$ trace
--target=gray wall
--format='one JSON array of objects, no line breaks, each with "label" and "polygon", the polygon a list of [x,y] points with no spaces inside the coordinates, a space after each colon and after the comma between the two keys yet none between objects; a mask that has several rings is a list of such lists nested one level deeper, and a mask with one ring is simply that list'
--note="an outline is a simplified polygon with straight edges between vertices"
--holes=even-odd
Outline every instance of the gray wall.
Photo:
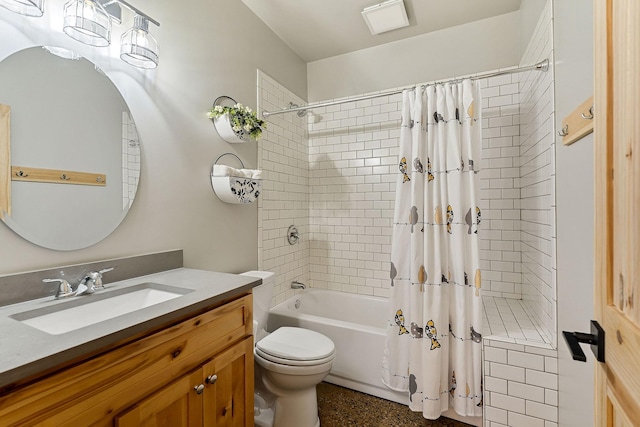
[{"label": "gray wall", "polygon": [[540,16],[548,0],[521,0],[520,10],[519,12],[520,16],[519,29],[519,45],[521,53],[523,53],[529,43],[537,24]]},{"label": "gray wall", "polygon": [[370,48],[309,63],[307,68],[309,85],[308,98],[310,102],[348,96],[442,79],[517,65],[521,55],[519,44],[519,12],[510,13]]},{"label": "gray wall", "polygon": [[214,160],[223,152],[236,152],[249,168],[256,166],[256,143],[230,145],[219,138],[205,114],[217,96],[228,95],[245,104],[256,107],[256,69],[260,68],[301,96],[306,94],[306,64],[298,57],[241,2],[224,0],[196,0],[185,7],[184,3],[168,0],[140,0],[135,5],[162,23],[160,27],[149,25],[160,44],[160,65],[156,71],[141,71],[121,61],[117,56],[120,35],[132,24],[133,16],[124,10],[124,25],[114,26],[112,47],[100,49],[85,46],[70,39],[60,31],[63,0],[51,0],[46,3],[47,12],[43,18],[28,18],[0,9],[0,59],[19,49],[42,44],[72,48],[87,57],[107,73],[122,93],[130,108],[142,141],[142,172],[138,194],[129,214],[116,231],[100,243],[81,251],[62,252],[43,249],[20,238],[4,225],[0,225],[0,274],[182,248],[186,266],[226,272],[237,272],[257,268],[257,206],[227,205],[215,197],[209,181],[209,173]]},{"label": "gray wall", "polygon": [[[558,330],[589,332],[589,321],[594,318],[593,309],[594,279],[594,216],[593,133],[569,146],[563,146],[560,137],[556,137],[557,261]],[[554,1],[554,21],[556,97],[556,131],[561,128],[562,120],[587,98],[593,95],[593,1],[579,0]],[[563,339],[559,337],[559,425],[569,427],[588,427],[593,425],[593,356],[587,346],[583,346],[588,363],[574,362]]]}]

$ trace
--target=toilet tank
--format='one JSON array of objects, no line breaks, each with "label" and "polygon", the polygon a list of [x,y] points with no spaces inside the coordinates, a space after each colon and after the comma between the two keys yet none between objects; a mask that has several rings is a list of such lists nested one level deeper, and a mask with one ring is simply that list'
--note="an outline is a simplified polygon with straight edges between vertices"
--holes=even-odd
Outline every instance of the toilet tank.
[{"label": "toilet tank", "polygon": [[254,334],[258,340],[263,336],[267,326],[267,320],[271,303],[275,281],[275,273],[266,271],[249,271],[241,274],[242,275],[256,277],[263,279],[263,284],[253,288],[253,308],[254,330]]}]

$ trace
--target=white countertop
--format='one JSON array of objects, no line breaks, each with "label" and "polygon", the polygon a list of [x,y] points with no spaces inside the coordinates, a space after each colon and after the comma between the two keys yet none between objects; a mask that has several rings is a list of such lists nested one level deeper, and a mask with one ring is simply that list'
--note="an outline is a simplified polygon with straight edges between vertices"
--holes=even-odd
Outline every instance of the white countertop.
[{"label": "white countertop", "polygon": [[[107,284],[105,289],[92,294],[55,300],[53,296],[0,307],[0,391],[78,361],[100,353],[116,343],[174,323],[202,310],[245,293],[261,283],[260,278],[199,270],[182,268]],[[188,289],[188,293],[167,301],[69,332],[57,335],[48,334],[12,318],[15,314],[71,302],[83,298],[89,299],[96,295],[104,294],[146,282]]]}]

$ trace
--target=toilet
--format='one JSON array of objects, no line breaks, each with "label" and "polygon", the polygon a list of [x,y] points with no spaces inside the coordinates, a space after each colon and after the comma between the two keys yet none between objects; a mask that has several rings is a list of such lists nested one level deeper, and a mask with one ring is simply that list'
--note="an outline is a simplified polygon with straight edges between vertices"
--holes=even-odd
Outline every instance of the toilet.
[{"label": "toilet", "polygon": [[260,427],[320,427],[317,406],[316,385],[322,381],[330,372],[335,355],[335,345],[331,339],[315,331],[296,327],[281,327],[271,333],[266,332],[268,315],[275,282],[275,273],[260,271],[251,271],[241,274],[263,279],[263,284],[253,289],[254,338],[255,382],[255,426]]}]

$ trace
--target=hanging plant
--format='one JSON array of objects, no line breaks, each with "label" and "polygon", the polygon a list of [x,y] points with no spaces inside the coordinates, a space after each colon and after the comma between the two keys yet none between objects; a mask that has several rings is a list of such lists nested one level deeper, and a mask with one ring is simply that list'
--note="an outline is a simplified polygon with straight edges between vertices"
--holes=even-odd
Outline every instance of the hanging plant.
[{"label": "hanging plant", "polygon": [[258,118],[255,111],[247,106],[243,106],[240,102],[232,106],[215,105],[206,115],[211,119],[218,119],[226,115],[233,131],[237,134],[242,136],[247,135],[250,139],[257,140],[261,138],[263,130],[267,129],[265,121]]}]

